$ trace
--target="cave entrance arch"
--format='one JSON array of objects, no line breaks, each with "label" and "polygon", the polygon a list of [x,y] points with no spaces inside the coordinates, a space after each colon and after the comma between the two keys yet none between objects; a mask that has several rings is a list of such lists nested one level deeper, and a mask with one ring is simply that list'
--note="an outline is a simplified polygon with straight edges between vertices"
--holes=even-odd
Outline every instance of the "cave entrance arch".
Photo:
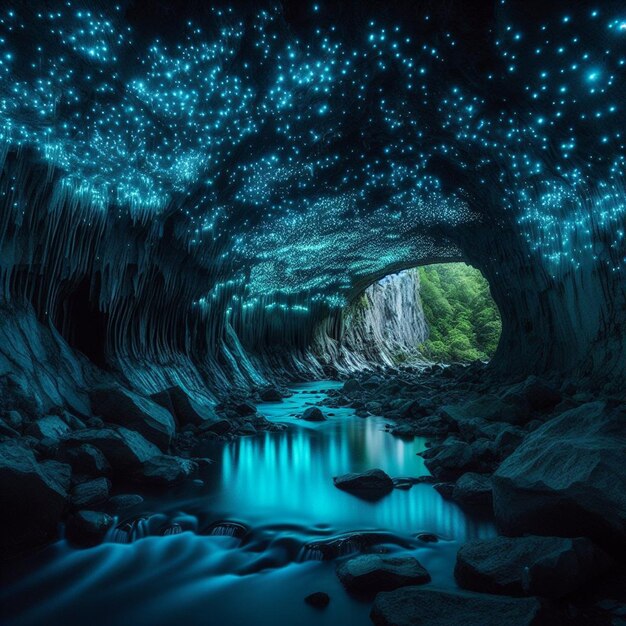
[{"label": "cave entrance arch", "polygon": [[325,362],[336,364],[339,369],[351,370],[379,366],[385,367],[418,366],[434,362],[445,363],[467,363],[475,361],[489,361],[494,355],[502,334],[502,323],[499,309],[491,295],[490,286],[480,270],[463,262],[442,262],[423,265],[387,275],[371,284],[358,295],[334,318],[330,318],[321,326],[317,336],[316,350]]}]

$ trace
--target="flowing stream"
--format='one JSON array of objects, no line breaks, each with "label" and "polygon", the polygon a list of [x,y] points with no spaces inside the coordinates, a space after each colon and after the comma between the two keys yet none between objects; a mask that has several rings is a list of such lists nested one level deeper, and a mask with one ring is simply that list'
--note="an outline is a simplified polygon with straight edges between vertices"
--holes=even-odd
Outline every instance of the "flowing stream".
[{"label": "flowing stream", "polygon": [[[417,453],[425,447],[425,439],[405,441],[384,431],[385,419],[377,417],[359,418],[351,408],[323,409],[330,416],[326,422],[310,423],[296,418],[306,407],[325,398],[323,391],[341,385],[330,380],[293,386],[294,396],[281,402],[260,404],[259,411],[271,421],[286,424],[285,430],[258,434],[206,449],[206,454],[215,460],[199,481],[144,500],[141,516],[118,520],[119,524],[103,544],[87,549],[74,549],[63,540],[2,572],[0,596],[0,622],[4,624],[153,624],[208,624],[217,626],[368,625],[371,602],[348,597],[335,576],[335,560],[363,549],[415,555],[428,570],[436,586],[454,586],[453,569],[456,550],[466,540],[496,534],[491,521],[470,516],[440,496],[430,484],[416,484],[407,490],[396,489],[378,502],[363,501],[334,487],[332,476],[379,467],[393,477],[417,477],[428,473]],[[324,611],[305,605],[303,598],[314,591],[326,591],[332,599]],[[439,536],[438,542],[425,542],[416,536],[424,531]]]}]

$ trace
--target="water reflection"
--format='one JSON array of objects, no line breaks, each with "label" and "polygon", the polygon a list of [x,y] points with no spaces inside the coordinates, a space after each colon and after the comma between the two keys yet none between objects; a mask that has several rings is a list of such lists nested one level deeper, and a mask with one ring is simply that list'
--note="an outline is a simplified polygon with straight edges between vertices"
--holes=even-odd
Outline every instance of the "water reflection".
[{"label": "water reflection", "polygon": [[311,424],[293,418],[292,414],[300,414],[309,403],[321,397],[307,393],[310,385],[302,385],[288,402],[261,406],[262,410],[270,420],[288,422],[288,430],[240,439],[224,447],[218,465],[221,475],[211,501],[211,506],[225,516],[243,517],[251,524],[281,521],[311,526],[326,525],[339,531],[361,529],[387,529],[402,535],[427,530],[457,541],[494,533],[490,523],[471,519],[454,504],[446,501],[428,484],[418,484],[408,491],[396,490],[378,502],[363,501],[334,487],[332,477],[347,472],[356,472],[378,467],[393,477],[423,475],[428,473],[418,452],[424,449],[426,442],[420,438],[408,442],[392,436],[383,430],[385,421],[379,417],[358,418],[351,409],[335,409],[327,422]]}]

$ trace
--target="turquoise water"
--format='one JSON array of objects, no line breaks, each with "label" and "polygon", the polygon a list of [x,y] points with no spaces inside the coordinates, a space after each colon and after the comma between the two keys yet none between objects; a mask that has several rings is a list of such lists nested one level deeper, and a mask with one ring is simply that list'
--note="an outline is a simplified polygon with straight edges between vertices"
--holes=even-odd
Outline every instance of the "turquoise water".
[{"label": "turquoise water", "polygon": [[[14,624],[213,624],[217,626],[369,624],[369,603],[350,598],[336,581],[334,561],[311,560],[320,557],[308,544],[345,536],[349,532],[376,533],[382,543],[375,549],[415,555],[431,573],[434,585],[454,585],[452,573],[456,550],[465,540],[495,534],[491,522],[472,518],[455,505],[442,499],[430,484],[417,484],[407,491],[396,490],[378,502],[366,502],[335,488],[331,479],[338,474],[380,467],[393,477],[419,476],[428,473],[417,453],[425,447],[425,440],[403,441],[384,431],[385,419],[377,417],[358,418],[352,409],[323,409],[329,416],[327,422],[311,423],[296,419],[308,405],[325,398],[318,390],[334,388],[339,384],[326,381],[295,386],[293,396],[279,403],[261,404],[258,410],[270,420],[287,425],[285,430],[247,437],[205,450],[216,462],[204,473],[204,483],[187,486],[145,501],[144,535],[157,535],[164,524],[179,523],[185,532],[171,536],[148,536],[129,543],[114,543],[115,537],[95,548],[76,550],[62,540],[34,558],[15,565],[2,579],[0,622]],[[237,521],[249,529],[243,539],[206,534],[219,521]],[[331,594],[331,604],[323,613],[304,604],[303,597],[319,589]],[[438,543],[423,543],[414,536],[423,530],[440,536]]]}]

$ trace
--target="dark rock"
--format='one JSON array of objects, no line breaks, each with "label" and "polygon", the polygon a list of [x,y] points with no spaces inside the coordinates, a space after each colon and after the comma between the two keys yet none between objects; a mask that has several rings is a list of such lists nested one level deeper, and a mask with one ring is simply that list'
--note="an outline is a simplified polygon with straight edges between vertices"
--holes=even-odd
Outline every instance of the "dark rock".
[{"label": "dark rock", "polygon": [[391,434],[402,439],[411,440],[415,438],[415,434],[414,430],[412,426],[408,424],[400,424],[393,427],[390,431]]},{"label": "dark rock", "polygon": [[452,422],[460,422],[475,418],[480,418],[489,421],[505,422],[512,424],[518,424],[523,423],[527,420],[528,416],[526,411],[510,398],[507,400],[491,394],[484,394],[480,398],[465,403],[461,405],[446,405],[442,407],[442,413],[448,417]]},{"label": "dark rock", "polygon": [[172,414],[154,401],[150,399],[118,386],[94,388],[90,393],[93,412],[99,415],[108,422],[121,425],[137,431],[148,440],[164,449],[168,447],[175,432],[175,424]]},{"label": "dark rock", "polygon": [[279,390],[274,387],[267,387],[269,388],[262,389],[259,394],[260,399],[265,402],[274,402],[282,400],[282,396]]},{"label": "dark rock", "polygon": [[316,608],[323,609],[327,607],[330,601],[329,595],[323,592],[315,592],[305,597],[304,602]]},{"label": "dark rock", "polygon": [[36,460],[32,451],[13,440],[0,443],[0,508],[3,512],[2,532],[0,534],[0,549],[5,556],[10,556],[55,539],[67,499],[66,490],[55,475],[46,471]]},{"label": "dark rock", "polygon": [[472,506],[491,506],[493,501],[492,496],[491,477],[480,474],[469,472],[460,477],[456,483],[452,492],[452,499],[461,505]]},{"label": "dark rock", "polygon": [[65,422],[70,429],[74,430],[78,430],[82,429],[86,427],[84,422],[80,419],[72,414],[66,411],[61,414],[61,419]]},{"label": "dark rock", "polygon": [[83,544],[90,545],[101,541],[105,534],[112,526],[114,522],[113,518],[109,515],[102,512],[86,510],[80,510],[69,518],[67,524],[67,528],[68,538],[72,541]]},{"label": "dark rock", "polygon": [[141,468],[136,471],[134,475],[135,480],[157,486],[167,486],[181,481],[190,477],[198,471],[198,464],[193,461],[175,456],[163,455],[153,457],[142,464]]},{"label": "dark rock", "polygon": [[533,375],[528,377],[519,390],[519,393],[523,396],[529,407],[533,410],[544,411],[552,409],[561,401],[562,395],[560,391],[545,381]]},{"label": "dark rock", "polygon": [[446,590],[429,587],[404,587],[394,591],[381,593],[376,596],[370,616],[375,626],[459,626],[557,626],[562,623],[560,616],[553,604],[546,600],[538,598],[515,598],[474,593],[466,591]]},{"label": "dark rock", "polygon": [[381,498],[389,493],[393,490],[393,481],[386,473],[379,469],[374,469],[361,473],[351,473],[333,478],[336,487],[364,499],[371,500],[376,500]]},{"label": "dark rock", "polygon": [[20,436],[20,433],[2,419],[0,419],[0,436],[8,438],[16,438]]},{"label": "dark rock", "polygon": [[10,426],[14,429],[21,432],[22,428],[23,428],[24,422],[23,418],[19,412],[15,410],[11,410],[7,412],[5,417],[8,424]]},{"label": "dark rock", "polygon": [[111,468],[106,458],[100,450],[94,446],[89,444],[84,444],[77,447],[71,447],[65,450],[63,458],[71,465],[74,472],[90,476],[100,476],[108,474]]},{"label": "dark rock", "polygon": [[408,585],[424,584],[430,581],[430,575],[414,557],[401,557],[385,556],[374,554],[368,554],[355,557],[338,564],[337,569],[337,576],[348,591],[359,594],[373,594],[383,591],[390,591]]},{"label": "dark rock", "polygon": [[458,552],[455,570],[455,576],[460,586],[470,590],[514,596],[533,595],[557,598],[570,594],[607,570],[610,565],[610,558],[586,538],[570,538],[527,536],[520,538],[497,537],[492,539],[475,541],[462,546]]},{"label": "dark rock", "polygon": [[226,419],[217,417],[211,421],[206,421],[201,425],[200,430],[204,432],[209,432],[213,433],[217,435],[224,435],[232,430],[232,425],[230,421]]},{"label": "dark rock", "polygon": [[109,497],[110,483],[107,478],[99,478],[76,485],[73,489],[71,495],[71,502],[73,507],[80,509],[99,507],[99,505],[104,505]]},{"label": "dark rock", "polygon": [[361,385],[358,380],[354,379],[349,379],[343,384],[342,391],[346,394],[351,394],[360,392],[363,389]]},{"label": "dark rock", "polygon": [[114,514],[124,513],[140,505],[145,500],[140,494],[119,494],[121,495],[112,496],[108,501],[105,508],[107,512]]},{"label": "dark rock", "polygon": [[55,460],[50,459],[48,460],[41,461],[40,466],[51,478],[67,492],[69,490],[71,482],[72,472],[71,466],[65,463]]},{"label": "dark rock", "polygon": [[453,482],[443,482],[441,483],[435,483],[433,486],[436,491],[445,499],[451,499],[454,491],[455,483]]},{"label": "dark rock", "polygon": [[175,386],[154,395],[153,399],[165,408],[169,408],[177,420],[180,426],[185,426],[191,424],[196,426],[200,426],[207,423],[214,423],[219,419],[216,414],[214,409],[211,405],[198,403],[193,399],[179,386]]},{"label": "dark rock", "polygon": [[322,412],[318,407],[309,407],[302,413],[301,419],[308,421],[315,422],[325,421],[327,419]]},{"label": "dark rock", "polygon": [[521,443],[526,433],[521,429],[510,426],[500,432],[500,434],[496,437],[495,444],[497,452],[500,458],[504,459],[514,452]]},{"label": "dark rock", "polygon": [[254,415],[256,412],[256,408],[251,403],[247,402],[239,402],[234,407],[235,412],[240,416],[243,417]]},{"label": "dark rock", "polygon": [[476,461],[473,450],[471,445],[463,441],[448,439],[442,444],[431,448],[421,453],[425,460],[425,464],[428,469],[436,478],[444,480],[454,480],[467,471],[470,471],[476,468]]},{"label": "dark rock", "polygon": [[593,402],[564,413],[548,422],[527,436],[515,452],[504,461],[493,476],[494,512],[498,527],[507,535],[534,534],[565,536],[587,536],[608,549],[626,553],[626,477],[624,470],[626,444],[625,419],[623,408],[608,409],[605,402]]},{"label": "dark rock", "polygon": [[251,423],[244,423],[239,429],[239,433],[242,435],[253,435],[257,434],[257,430],[255,426]]},{"label": "dark rock", "polygon": [[136,432],[122,427],[115,428],[89,429],[74,432],[65,439],[65,445],[69,447],[89,444],[99,449],[116,472],[136,468],[152,457],[160,455],[160,450],[153,444],[147,441],[143,436]]},{"label": "dark rock", "polygon": [[417,534],[416,537],[419,540],[426,543],[435,543],[439,541],[439,540],[438,536],[433,533],[422,532]]},{"label": "dark rock", "polygon": [[59,440],[71,431],[70,427],[58,416],[54,415],[49,415],[34,421],[27,427],[25,433],[41,439],[46,439]]}]

